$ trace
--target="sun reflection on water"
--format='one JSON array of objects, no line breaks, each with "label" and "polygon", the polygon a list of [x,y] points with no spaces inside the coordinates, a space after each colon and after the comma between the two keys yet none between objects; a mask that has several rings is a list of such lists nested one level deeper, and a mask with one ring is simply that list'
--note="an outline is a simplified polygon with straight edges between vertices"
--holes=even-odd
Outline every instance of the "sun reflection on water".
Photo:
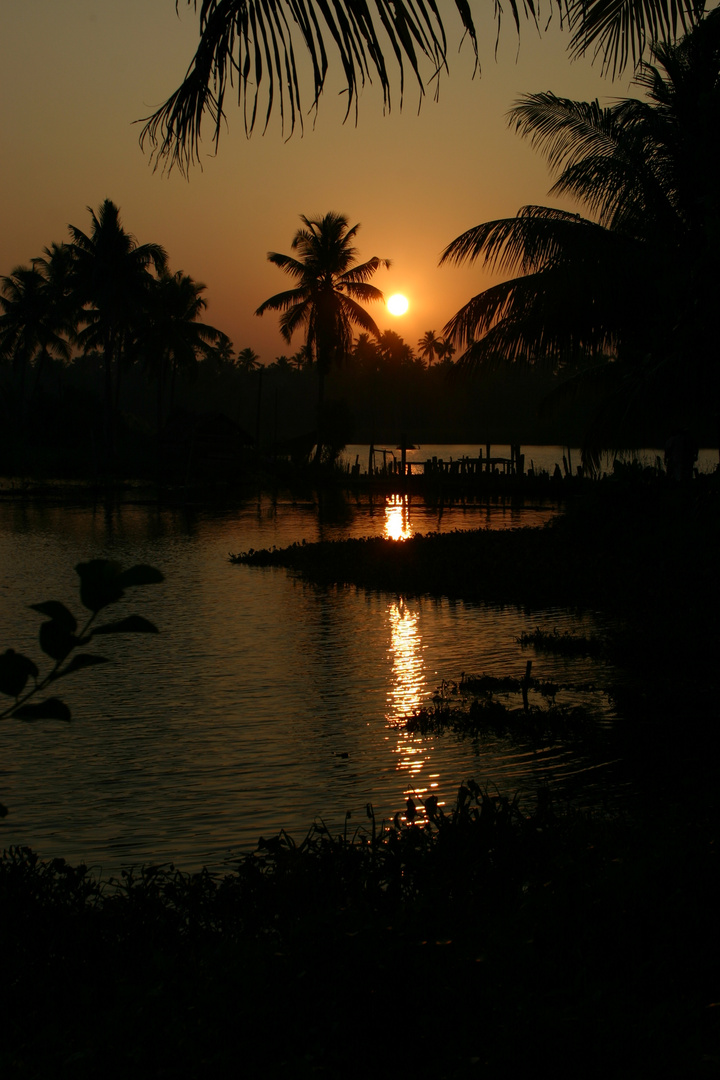
[{"label": "sun reflection on water", "polygon": [[412,535],[410,524],[408,495],[395,494],[387,497],[385,509],[385,536],[390,539],[399,540],[409,539]]},{"label": "sun reflection on water", "polygon": [[391,634],[389,650],[392,660],[391,679],[387,697],[388,707],[386,718],[394,731],[396,742],[394,750],[396,770],[404,775],[403,797],[419,802],[427,798],[433,788],[438,786],[439,774],[425,772],[431,765],[433,746],[432,740],[417,734],[412,734],[401,726],[403,720],[412,712],[422,707],[427,693],[427,687],[419,613],[410,609],[403,598],[399,598],[388,605],[388,614]]}]

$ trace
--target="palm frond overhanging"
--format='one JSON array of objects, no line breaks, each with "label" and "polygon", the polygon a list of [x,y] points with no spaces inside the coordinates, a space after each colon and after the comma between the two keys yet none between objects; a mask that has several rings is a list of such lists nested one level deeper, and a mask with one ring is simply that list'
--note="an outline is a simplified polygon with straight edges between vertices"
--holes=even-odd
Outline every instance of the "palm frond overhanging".
[{"label": "palm frond overhanging", "polygon": [[575,57],[589,53],[601,60],[603,71],[614,76],[622,72],[629,62],[635,68],[641,61],[649,44],[653,42],[675,40],[679,33],[687,33],[704,14],[704,0],[569,0],[564,6],[571,34],[570,55]]},{"label": "palm frond overhanging", "polygon": [[[277,105],[283,131],[290,133],[303,122],[305,111],[316,109],[331,67],[342,78],[347,96],[346,117],[358,106],[358,97],[365,84],[377,79],[382,90],[384,108],[391,108],[393,84],[397,84],[401,103],[408,71],[420,91],[446,66],[446,35],[436,0],[209,0],[188,0],[200,13],[200,42],[182,84],[154,114],[145,120],[140,142],[150,144],[156,161],[185,170],[197,161],[203,121],[207,116],[213,129],[213,142],[216,150],[225,118],[226,100],[232,93],[242,111],[245,130],[248,135],[259,122],[265,129]],[[452,0],[462,27],[477,58],[476,32],[467,0]],[[509,0],[512,16],[518,26],[522,15],[534,18],[534,0]],[[309,92],[304,91],[301,71],[307,72]]]},{"label": "palm frond overhanging", "polygon": [[551,193],[570,196],[589,209],[590,218],[549,207],[525,206],[514,218],[488,222],[466,231],[447,246],[440,263],[479,263],[512,277],[472,298],[449,322],[444,331],[465,348],[459,363],[470,368],[494,362],[549,360],[560,366],[569,356],[604,357],[615,366],[610,383],[619,402],[675,410],[677,415],[707,415],[709,403],[717,402],[718,372],[714,308],[720,282],[716,253],[720,235],[720,202],[712,156],[720,140],[720,9],[714,10],[676,45],[653,45],[652,62],[642,66],[639,81],[646,91],[646,100],[626,99],[604,109],[597,103],[572,102],[549,93],[525,95],[510,112],[510,123],[546,156],[557,177]]},{"label": "palm frond overhanging", "polygon": [[[209,119],[216,152],[225,118],[226,98],[236,96],[247,135],[261,122],[265,130],[277,104],[282,130],[290,133],[303,123],[304,112],[316,110],[330,72],[342,79],[347,97],[346,117],[358,109],[358,98],[365,84],[377,79],[382,90],[383,108],[389,110],[396,87],[401,105],[408,71],[420,93],[447,67],[446,21],[451,9],[478,62],[477,32],[469,0],[340,0],[187,0],[199,13],[199,44],[181,85],[160,108],[143,121],[140,143],[150,145],[154,162],[185,171],[198,160],[203,120]],[[703,15],[704,0],[550,0],[550,12],[555,11],[571,30],[570,49],[572,56],[587,53],[600,58],[604,70],[616,76],[630,63],[637,68],[650,41],[673,40],[678,32],[688,32]],[[538,25],[537,0],[509,0],[509,11],[517,31],[525,18]],[[495,1],[493,9],[498,34],[505,8]],[[310,90],[302,86],[304,69]]]}]

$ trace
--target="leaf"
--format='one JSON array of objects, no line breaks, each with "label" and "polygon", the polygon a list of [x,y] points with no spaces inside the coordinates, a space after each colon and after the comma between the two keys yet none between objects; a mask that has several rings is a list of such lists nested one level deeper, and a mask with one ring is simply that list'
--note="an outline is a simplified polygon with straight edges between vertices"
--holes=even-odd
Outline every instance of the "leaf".
[{"label": "leaf", "polygon": [[54,679],[66,676],[84,668],[108,662],[108,658],[99,655],[89,654],[77,654],[65,668],[55,673]]},{"label": "leaf", "polygon": [[153,623],[141,616],[134,615],[118,621],[97,627],[93,631],[94,635],[102,634],[123,633],[152,633],[156,634],[160,632]]},{"label": "leaf", "polygon": [[75,568],[81,580],[80,593],[81,601],[87,609],[96,612],[120,599],[124,593],[123,586],[121,582],[121,568],[119,563],[111,560],[96,559],[83,563],[77,564]]},{"label": "leaf", "polygon": [[160,583],[164,582],[164,576],[162,572],[151,566],[144,564],[138,564],[122,572],[119,576],[119,580],[123,588]]},{"label": "leaf", "polygon": [[17,653],[12,649],[7,649],[5,653],[0,656],[0,692],[16,698],[23,690],[30,676],[37,678],[38,670],[34,662],[22,654]]},{"label": "leaf", "polygon": [[54,660],[59,661],[64,660],[77,644],[78,640],[66,627],[52,620],[41,624],[39,635],[40,646],[44,652]]},{"label": "leaf", "polygon": [[58,698],[53,697],[41,702],[22,705],[11,713],[11,717],[28,721],[43,719],[55,719],[67,722],[71,721],[71,712],[67,705]]},{"label": "leaf", "polygon": [[49,601],[43,603],[30,605],[31,609],[35,610],[61,625],[70,632],[74,632],[77,627],[76,619],[65,605],[57,601]]}]

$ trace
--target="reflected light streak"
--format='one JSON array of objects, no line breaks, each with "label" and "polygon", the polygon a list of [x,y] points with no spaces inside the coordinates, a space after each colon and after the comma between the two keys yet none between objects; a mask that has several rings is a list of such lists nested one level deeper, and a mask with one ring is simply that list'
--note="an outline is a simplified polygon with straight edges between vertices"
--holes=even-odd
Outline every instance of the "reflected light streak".
[{"label": "reflected light streak", "polygon": [[398,726],[410,713],[423,705],[426,689],[425,671],[422,653],[423,649],[419,625],[419,612],[409,610],[403,599],[399,599],[388,606],[391,635],[390,652],[392,659],[392,679],[388,694],[388,707],[387,720],[396,727],[395,767],[398,772],[404,774],[403,799],[412,798],[416,806],[420,821],[425,817],[422,803],[438,785],[439,773],[425,774],[425,770],[431,763],[433,744],[431,740],[418,734],[412,734]]},{"label": "reflected light streak", "polygon": [[422,654],[422,643],[419,631],[419,613],[410,611],[402,598],[391,603],[388,609],[391,633],[390,652],[392,659],[392,680],[388,695],[390,710],[388,720],[397,723],[422,705],[425,682]]},{"label": "reflected light streak", "polygon": [[412,535],[410,527],[408,495],[392,495],[387,497],[385,511],[385,536],[390,539],[399,540],[409,539]]}]

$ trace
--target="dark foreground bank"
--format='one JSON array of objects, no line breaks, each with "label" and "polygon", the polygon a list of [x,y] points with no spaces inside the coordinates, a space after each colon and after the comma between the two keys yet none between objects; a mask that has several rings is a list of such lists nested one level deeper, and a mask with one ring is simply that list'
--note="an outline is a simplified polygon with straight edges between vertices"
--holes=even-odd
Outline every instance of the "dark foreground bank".
[{"label": "dark foreground bank", "polygon": [[7,853],[0,869],[3,1040],[0,1046],[1,1074],[16,1077],[232,1075],[312,1077],[426,1075],[440,1078],[540,1072],[569,1077],[716,1076],[719,1028],[717,835],[714,818],[701,799],[680,814],[659,805],[651,820],[604,823],[567,815],[557,820],[546,802],[529,814],[508,800],[491,798],[469,784],[461,788],[455,810],[420,827],[399,823],[382,829],[369,818],[359,832],[336,838],[317,828],[298,848],[282,836],[270,841],[222,881],[151,866],[104,887],[81,868],[39,863],[26,851]]},{"label": "dark foreground bank", "polygon": [[244,561],[287,566],[323,582],[407,591],[440,591],[472,599],[598,607],[617,615],[619,630],[610,647],[619,666],[620,740],[639,781],[639,803],[621,819],[556,811],[547,797],[523,807],[464,782],[456,806],[444,813],[429,801],[425,825],[412,812],[388,824],[350,819],[342,837],[317,827],[297,846],[285,835],[268,839],[223,880],[153,866],[127,873],[120,881],[102,883],[84,868],[41,862],[30,851],[9,851],[0,863],[1,1075],[11,1077],[234,1075],[312,1077],[424,1075],[443,1078],[544,1073],[571,1077],[715,1077],[720,1063],[720,965],[717,754],[718,518],[713,488],[705,485],[683,492],[611,491],[576,507],[552,528],[499,534],[461,534],[392,545],[375,542],[312,546],[248,556]]}]

